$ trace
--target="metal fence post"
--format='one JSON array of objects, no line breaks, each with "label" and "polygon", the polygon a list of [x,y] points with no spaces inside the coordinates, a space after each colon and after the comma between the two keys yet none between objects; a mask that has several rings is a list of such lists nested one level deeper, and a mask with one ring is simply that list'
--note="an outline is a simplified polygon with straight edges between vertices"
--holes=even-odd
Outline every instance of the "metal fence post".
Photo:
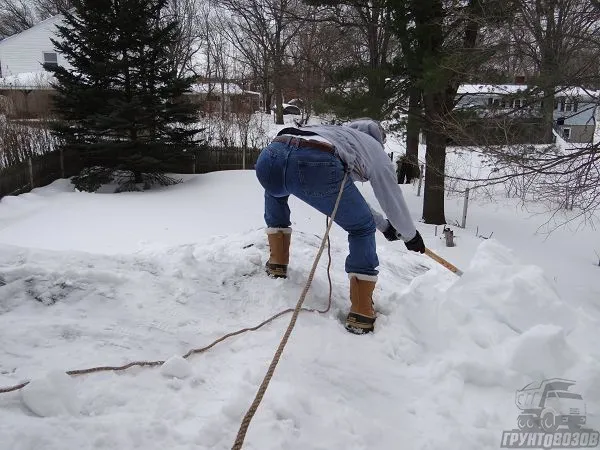
[{"label": "metal fence post", "polygon": [[421,194],[422,183],[424,170],[424,166],[423,163],[420,167],[420,171],[418,189],[417,196],[420,196]]},{"label": "metal fence post", "polygon": [[463,207],[462,228],[466,228],[467,212],[468,208],[469,196],[470,189],[466,187],[465,194],[465,195]]},{"label": "metal fence post", "polygon": [[61,146],[59,150],[60,162],[61,178],[65,178],[65,172],[64,159],[64,155],[62,147]]}]

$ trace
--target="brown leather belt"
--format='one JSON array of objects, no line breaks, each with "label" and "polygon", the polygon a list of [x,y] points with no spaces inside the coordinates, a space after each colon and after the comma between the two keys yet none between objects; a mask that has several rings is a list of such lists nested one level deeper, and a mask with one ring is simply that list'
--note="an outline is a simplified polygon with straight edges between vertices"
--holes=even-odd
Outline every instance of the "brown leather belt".
[{"label": "brown leather belt", "polygon": [[335,149],[333,146],[323,142],[307,139],[295,137],[285,136],[278,136],[273,139],[273,142],[280,142],[299,147],[308,147],[335,154]]}]

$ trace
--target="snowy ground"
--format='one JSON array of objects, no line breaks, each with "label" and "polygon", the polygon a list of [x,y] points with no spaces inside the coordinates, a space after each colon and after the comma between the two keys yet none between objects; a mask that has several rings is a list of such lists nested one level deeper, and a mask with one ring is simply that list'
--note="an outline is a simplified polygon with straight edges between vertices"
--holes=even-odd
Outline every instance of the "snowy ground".
[{"label": "snowy ground", "polygon": [[[226,333],[255,324],[297,302],[326,226],[324,217],[292,198],[293,228],[290,276],[287,280],[269,280],[262,270],[267,253],[262,214],[262,192],[252,171],[233,171],[186,177],[184,184],[142,193],[102,194],[75,193],[65,180],[17,197],[5,197],[0,203],[0,280],[7,284],[0,286],[0,388],[35,379],[25,392],[0,395],[0,450],[157,449],[229,449],[288,322],[287,316],[260,331],[233,338],[170,369],[132,369],[126,372],[93,374],[69,379],[59,375],[61,371],[140,360],[164,360],[209,343]],[[573,378],[586,403],[589,428],[600,429],[600,348],[597,343],[600,314],[600,271],[592,249],[600,249],[597,232],[560,230],[546,238],[534,233],[546,217],[532,216],[506,200],[492,204],[471,204],[467,229],[456,229],[457,248],[445,248],[434,227],[418,223],[427,245],[467,272],[459,279],[426,257],[407,252],[403,245],[377,237],[381,267],[375,299],[379,315],[375,334],[359,337],[345,333],[341,321],[348,308],[348,281],[342,268],[347,246],[345,234],[337,226],[332,229],[333,308],[327,315],[302,314],[248,435],[244,449],[298,449],[452,449],[499,449],[503,430],[516,429],[515,391],[534,381],[554,377]],[[324,308],[328,291],[325,253],[317,272],[305,306]],[[415,219],[420,217],[421,200],[414,186],[402,186]],[[460,218],[462,202],[448,200],[448,221]],[[377,206],[367,183],[359,188]],[[485,236],[494,231],[493,240],[475,237],[476,226]]]}]

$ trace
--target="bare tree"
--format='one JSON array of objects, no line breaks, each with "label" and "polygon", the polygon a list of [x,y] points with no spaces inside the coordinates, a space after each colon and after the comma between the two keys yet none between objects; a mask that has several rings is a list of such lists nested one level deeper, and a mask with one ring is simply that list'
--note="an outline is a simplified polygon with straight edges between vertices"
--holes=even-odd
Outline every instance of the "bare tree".
[{"label": "bare tree", "polygon": [[329,101],[338,114],[346,116],[364,115],[382,119],[386,115],[385,106],[391,94],[388,81],[391,74],[391,60],[397,53],[397,39],[394,39],[392,25],[392,3],[385,0],[366,1],[362,0],[309,0],[310,2],[322,6],[321,12],[310,20],[317,21],[327,21],[338,26],[341,41],[345,48],[326,68],[333,83],[333,91]]},{"label": "bare tree", "polygon": [[[302,29],[304,22],[298,19],[298,13],[308,7],[300,0],[224,0],[221,4],[231,12],[235,33],[235,41],[241,53],[248,54],[251,48],[254,57],[259,56],[262,61],[262,65],[269,67],[274,91],[276,108],[276,123],[283,124],[283,81],[282,74],[287,56],[287,51],[291,41]],[[243,41],[250,41],[252,45],[242,45]]]},{"label": "bare tree", "polygon": [[553,213],[551,221],[555,227],[577,219],[593,220],[600,206],[600,157],[599,136],[582,143],[565,142],[561,136],[556,114],[557,107],[564,119],[592,116],[584,128],[597,128],[597,114],[591,113],[600,103],[600,95],[592,89],[600,87],[600,74],[598,68],[600,57],[600,42],[597,37],[600,29],[600,11],[588,2],[581,0],[527,0],[515,3],[518,8],[510,29],[510,39],[504,39],[508,44],[498,56],[512,59],[521,72],[525,69],[531,72],[528,84],[518,92],[503,97],[500,108],[478,114],[477,110],[465,113],[477,115],[466,120],[459,120],[460,111],[456,111],[439,124],[453,141],[472,146],[468,150],[479,154],[489,167],[489,174],[485,176],[453,176],[473,187],[501,186],[508,196],[520,198],[524,203],[531,201],[545,204]]},{"label": "bare tree", "polygon": [[41,20],[48,18],[61,13],[71,8],[72,5],[70,0],[32,0],[32,4],[35,10],[37,17]]},{"label": "bare tree", "polygon": [[308,23],[304,31],[298,34],[291,44],[290,49],[292,69],[287,79],[291,81],[296,92],[298,92],[303,102],[303,116],[301,120],[306,124],[311,114],[315,100],[319,98],[328,85],[333,70],[351,57],[344,34],[338,25],[325,21],[313,21]]},{"label": "bare tree", "polygon": [[546,126],[545,139],[547,143],[552,142],[552,131],[555,90],[566,82],[573,87],[573,79],[581,79],[582,75],[586,74],[594,61],[588,59],[588,64],[578,65],[572,64],[586,48],[599,28],[598,24],[600,17],[598,11],[589,0],[524,0],[517,3],[518,8],[514,21],[511,25],[513,45],[521,60],[532,61],[537,72],[536,83],[545,96],[542,105]]},{"label": "bare tree", "polygon": [[236,57],[241,66],[247,68],[249,77],[259,84],[259,88],[262,94],[264,101],[264,112],[270,114],[271,103],[273,92],[272,83],[273,69],[272,58],[267,47],[257,40],[247,39],[245,34],[238,28],[235,21],[227,21],[225,26],[222,29],[226,34],[229,40],[235,48],[237,52]]},{"label": "bare tree", "polygon": [[68,0],[0,0],[0,39],[10,36],[30,28],[39,22],[62,12],[70,8],[72,3]]},{"label": "bare tree", "polygon": [[0,0],[0,39],[10,36],[32,27],[37,21],[37,17],[30,3],[26,0]]},{"label": "bare tree", "polygon": [[170,0],[165,12],[166,19],[171,20],[175,19],[178,23],[178,38],[171,45],[171,53],[174,65],[177,71],[180,76],[194,72],[196,63],[196,57],[200,51],[204,36],[201,31],[200,23],[203,11],[198,0]]}]

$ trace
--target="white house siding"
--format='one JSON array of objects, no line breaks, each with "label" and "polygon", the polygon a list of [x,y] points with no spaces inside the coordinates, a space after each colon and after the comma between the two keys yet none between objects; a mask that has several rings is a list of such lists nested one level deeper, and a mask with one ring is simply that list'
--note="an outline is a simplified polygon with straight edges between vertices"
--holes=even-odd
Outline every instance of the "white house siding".
[{"label": "white house siding", "polygon": [[[38,72],[42,70],[43,56],[43,52],[56,52],[50,39],[55,37],[56,27],[63,19],[63,15],[57,15],[37,24],[33,27],[29,29],[0,41],[0,68],[3,77],[29,72]],[[61,54],[57,54],[57,60],[58,64],[63,66],[70,67]]]}]

